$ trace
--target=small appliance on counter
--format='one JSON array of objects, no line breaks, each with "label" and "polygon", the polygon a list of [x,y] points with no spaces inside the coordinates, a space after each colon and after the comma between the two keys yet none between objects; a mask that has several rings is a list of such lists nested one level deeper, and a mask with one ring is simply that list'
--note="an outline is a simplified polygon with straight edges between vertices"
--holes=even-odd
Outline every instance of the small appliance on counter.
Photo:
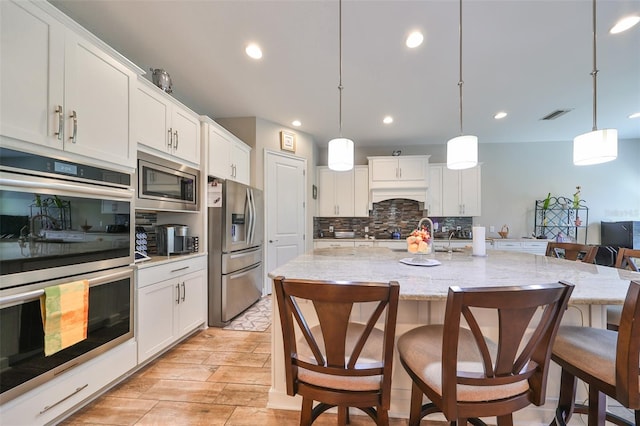
[{"label": "small appliance on counter", "polygon": [[[156,229],[157,247],[158,255],[170,255],[191,253],[193,249],[189,249],[189,240],[191,239],[188,235],[189,227],[185,225],[173,224],[166,224],[164,225],[158,225]],[[191,247],[193,247],[193,242],[191,242]]]}]

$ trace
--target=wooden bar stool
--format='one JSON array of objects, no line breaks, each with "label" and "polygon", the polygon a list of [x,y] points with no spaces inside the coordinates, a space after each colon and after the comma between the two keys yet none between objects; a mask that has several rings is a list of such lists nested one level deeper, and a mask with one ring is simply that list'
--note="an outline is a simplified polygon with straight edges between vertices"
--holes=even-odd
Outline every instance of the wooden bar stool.
[{"label": "wooden bar stool", "polygon": [[592,246],[583,244],[555,242],[549,242],[547,245],[546,256],[571,260],[578,260],[587,263],[594,263],[598,248],[597,246]]},{"label": "wooden bar stool", "polygon": [[[639,361],[640,351],[640,281],[631,281],[624,303],[618,332],[587,327],[565,326],[560,327],[553,347],[552,360],[562,367],[559,403],[556,411],[555,424],[565,426],[574,412],[588,414],[588,426],[604,426],[605,420],[618,425],[640,425]],[[606,396],[613,398],[625,407],[635,411],[635,422],[630,422],[606,411]],[[588,405],[575,404],[576,379],[580,379],[589,386]]]},{"label": "wooden bar stool", "polygon": [[[287,393],[292,396],[298,394],[303,398],[300,425],[310,426],[318,416],[330,408],[338,406],[338,424],[343,425],[348,422],[348,407],[360,408],[379,425],[389,425],[388,411],[390,407],[391,379],[395,332],[399,294],[398,282],[383,283],[319,281],[288,279],[276,277],[274,283],[283,337]],[[359,312],[362,322],[351,322],[352,312]],[[314,408],[313,401],[319,401]]]},{"label": "wooden bar stool", "polygon": [[[637,272],[640,272],[640,250],[636,250],[627,248],[620,248],[617,253],[616,261],[614,267],[621,269],[625,269]],[[607,306],[607,327],[609,330],[618,331],[620,320],[622,310],[622,306],[619,305]]]},{"label": "wooden bar stool", "polygon": [[[475,425],[486,425],[478,417],[497,417],[498,426],[513,426],[512,413],[531,404],[543,405],[552,343],[574,286],[563,282],[543,285],[508,287],[465,288],[453,287],[449,289],[443,325],[426,325],[410,330],[399,338],[397,346],[401,363],[413,381],[409,425],[418,426],[422,418],[432,413],[441,412],[451,424],[466,425],[468,421]],[[484,335],[475,316],[495,318],[495,324],[483,322],[483,326],[496,327],[497,341]],[[432,402],[423,405],[423,394]]]}]

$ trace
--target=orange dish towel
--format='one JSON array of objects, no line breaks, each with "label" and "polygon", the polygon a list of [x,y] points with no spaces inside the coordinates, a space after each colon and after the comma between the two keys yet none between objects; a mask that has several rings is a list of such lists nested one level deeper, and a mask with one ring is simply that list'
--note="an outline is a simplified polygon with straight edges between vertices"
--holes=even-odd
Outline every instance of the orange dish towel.
[{"label": "orange dish towel", "polygon": [[77,343],[87,338],[89,284],[86,279],[65,284],[47,287],[44,294],[40,300],[44,330],[44,349],[46,357]]}]

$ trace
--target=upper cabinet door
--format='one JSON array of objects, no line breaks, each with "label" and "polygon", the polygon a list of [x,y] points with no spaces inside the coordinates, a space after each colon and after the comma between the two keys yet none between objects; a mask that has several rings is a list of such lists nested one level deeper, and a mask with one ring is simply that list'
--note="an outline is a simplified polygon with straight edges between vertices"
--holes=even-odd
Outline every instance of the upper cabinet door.
[{"label": "upper cabinet door", "polygon": [[63,148],[64,128],[63,106],[64,94],[64,36],[65,30],[63,26],[34,5],[26,2],[16,3],[4,0],[0,2],[0,51],[2,56],[0,63],[0,133],[5,136],[33,143],[59,148]]},{"label": "upper cabinet door", "polygon": [[369,189],[368,166],[354,166],[354,217],[369,217]]},{"label": "upper cabinet door", "polygon": [[423,157],[415,156],[408,156],[404,157],[398,157],[399,180],[405,181],[427,182],[427,170],[428,160]]},{"label": "upper cabinet door", "polygon": [[460,171],[460,200],[462,207],[463,216],[481,216],[481,166],[477,166],[472,168],[463,170]]},{"label": "upper cabinet door", "polygon": [[442,199],[443,195],[442,182],[443,166],[430,164],[429,167],[429,176],[428,199],[426,207],[429,216],[442,216],[443,208],[442,203],[443,205]]},{"label": "upper cabinet door", "polygon": [[172,145],[172,135],[169,134],[170,128],[171,113],[169,105],[166,101],[159,93],[138,83],[133,98],[133,107],[134,115],[133,122],[137,143],[144,145],[162,152],[170,152]]},{"label": "upper cabinet door", "polygon": [[250,184],[250,148],[242,143],[234,142],[231,146],[231,156],[232,174],[232,179],[238,182],[248,185]]},{"label": "upper cabinet door", "polygon": [[399,179],[399,170],[397,157],[389,157],[385,158],[376,158],[369,161],[369,165],[371,177],[371,180],[375,182],[380,181],[394,181]]},{"label": "upper cabinet door", "polygon": [[173,150],[173,155],[181,158],[196,164],[200,164],[200,122],[198,117],[174,104],[172,118],[173,138],[172,142]]},{"label": "upper cabinet door", "polygon": [[66,121],[65,150],[117,164],[124,164],[135,166],[135,144],[130,139],[129,113],[130,86],[133,75],[127,68],[103,51],[80,36],[67,32],[65,55],[65,103]]}]

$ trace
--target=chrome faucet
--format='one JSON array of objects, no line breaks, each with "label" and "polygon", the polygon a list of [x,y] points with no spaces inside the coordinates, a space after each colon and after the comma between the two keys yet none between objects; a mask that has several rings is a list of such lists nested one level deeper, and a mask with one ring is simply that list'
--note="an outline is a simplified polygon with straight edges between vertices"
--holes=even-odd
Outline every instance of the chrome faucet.
[{"label": "chrome faucet", "polygon": [[[54,218],[46,214],[36,214],[30,218],[30,232],[29,236],[31,240],[35,239],[36,237],[40,236],[40,231],[37,235],[34,233],[35,229],[35,223],[36,219],[40,218],[41,219],[45,219],[49,221],[51,225],[54,229],[57,227],[57,220]],[[43,227],[41,227],[39,231],[43,230]],[[48,229],[50,228],[46,228],[44,229]]]},{"label": "chrome faucet", "polygon": [[448,253],[452,253],[451,242],[452,237],[455,235],[455,231],[453,231],[449,233],[448,240]]}]

